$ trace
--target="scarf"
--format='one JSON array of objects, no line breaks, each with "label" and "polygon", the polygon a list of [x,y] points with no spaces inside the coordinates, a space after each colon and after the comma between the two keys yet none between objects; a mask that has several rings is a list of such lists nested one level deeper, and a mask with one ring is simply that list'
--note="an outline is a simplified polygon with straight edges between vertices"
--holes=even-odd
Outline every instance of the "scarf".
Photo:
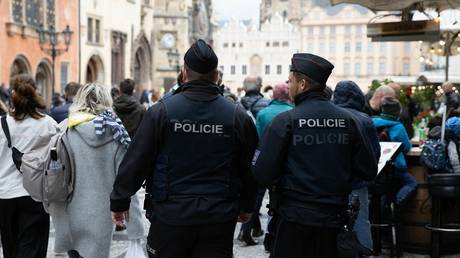
[{"label": "scarf", "polygon": [[106,110],[102,113],[97,115],[93,122],[95,127],[96,135],[99,136],[104,136],[107,129],[111,130],[113,135],[113,139],[118,142],[122,145],[127,149],[131,141],[131,140],[126,130],[121,121],[114,112]]}]

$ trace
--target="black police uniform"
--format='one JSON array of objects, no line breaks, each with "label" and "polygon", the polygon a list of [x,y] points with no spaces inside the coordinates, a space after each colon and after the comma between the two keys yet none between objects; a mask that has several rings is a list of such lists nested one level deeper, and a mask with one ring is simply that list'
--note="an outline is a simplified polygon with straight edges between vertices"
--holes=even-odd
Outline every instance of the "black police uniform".
[{"label": "black police uniform", "polygon": [[[193,257],[200,258],[232,258],[234,228],[240,211],[251,213],[254,207],[257,186],[250,172],[250,164],[258,139],[254,124],[243,108],[231,103],[223,97],[217,85],[206,81],[197,80],[183,84],[179,93],[162,100],[148,110],[129,149],[120,167],[111,197],[111,211],[123,211],[128,210],[130,198],[141,186],[146,179],[147,190],[152,196],[153,212],[147,246],[150,257],[167,258]],[[193,50],[201,55],[200,45]]]},{"label": "black police uniform", "polygon": [[[377,169],[374,155],[365,143],[364,137],[360,132],[357,123],[349,112],[331,103],[327,94],[321,90],[316,91],[310,90],[295,97],[296,107],[290,111],[278,115],[267,128],[256,151],[253,162],[253,173],[258,183],[266,186],[277,185],[280,201],[276,212],[279,220],[272,253],[273,258],[316,257],[320,258],[337,257],[336,237],[342,224],[341,214],[348,202],[348,196],[351,191],[352,172],[362,179],[370,180],[375,177]],[[330,63],[319,57],[311,55],[301,55],[295,54],[293,60],[292,70],[303,73],[324,85],[333,67]]]}]

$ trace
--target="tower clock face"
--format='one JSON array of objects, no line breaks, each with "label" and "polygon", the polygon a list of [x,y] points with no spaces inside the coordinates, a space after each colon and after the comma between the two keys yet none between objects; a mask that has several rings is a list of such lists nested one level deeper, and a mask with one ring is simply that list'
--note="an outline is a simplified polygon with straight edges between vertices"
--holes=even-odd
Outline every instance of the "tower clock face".
[{"label": "tower clock face", "polygon": [[162,36],[161,41],[162,46],[169,49],[174,47],[176,43],[176,39],[175,36],[171,33],[166,33]]}]

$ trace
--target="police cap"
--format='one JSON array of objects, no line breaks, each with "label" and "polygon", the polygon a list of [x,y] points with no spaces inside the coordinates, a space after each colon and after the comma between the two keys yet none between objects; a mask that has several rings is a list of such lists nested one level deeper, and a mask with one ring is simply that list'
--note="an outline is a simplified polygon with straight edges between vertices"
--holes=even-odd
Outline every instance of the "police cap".
[{"label": "police cap", "polygon": [[206,74],[216,69],[218,64],[218,59],[215,53],[211,47],[203,40],[199,39],[194,43],[186,53],[184,57],[184,61],[187,66],[192,70],[198,73],[202,74]]},{"label": "police cap", "polygon": [[311,54],[305,53],[298,53],[293,55],[291,68],[291,72],[298,72],[303,74],[307,76],[321,85],[325,87],[329,76],[334,68],[334,65],[322,57]]}]

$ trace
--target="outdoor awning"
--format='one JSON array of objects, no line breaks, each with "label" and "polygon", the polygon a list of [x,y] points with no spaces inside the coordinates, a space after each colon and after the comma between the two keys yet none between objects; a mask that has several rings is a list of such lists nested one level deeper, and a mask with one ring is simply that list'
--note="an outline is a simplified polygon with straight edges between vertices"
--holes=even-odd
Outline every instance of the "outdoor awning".
[{"label": "outdoor awning", "polygon": [[368,8],[374,11],[394,11],[401,10],[416,4],[424,9],[437,9],[441,11],[448,9],[454,9],[460,7],[460,0],[422,0],[424,1],[416,0],[330,0],[331,4],[335,5],[343,3],[358,4]]}]

